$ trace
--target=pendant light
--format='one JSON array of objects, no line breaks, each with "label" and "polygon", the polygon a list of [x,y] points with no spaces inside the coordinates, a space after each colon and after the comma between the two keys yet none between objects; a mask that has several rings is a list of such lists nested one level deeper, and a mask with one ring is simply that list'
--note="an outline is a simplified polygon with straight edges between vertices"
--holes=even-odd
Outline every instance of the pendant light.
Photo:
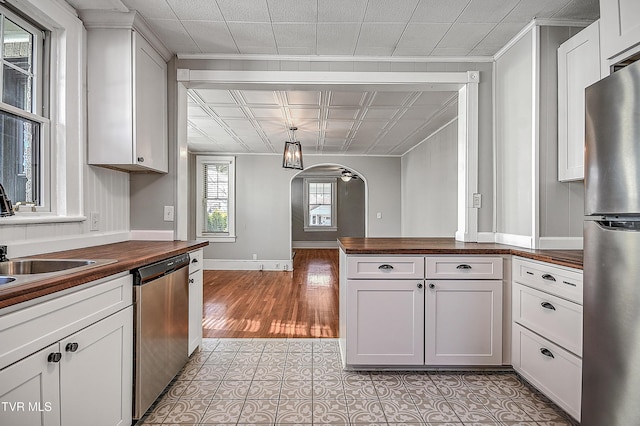
[{"label": "pendant light", "polygon": [[285,168],[303,170],[302,149],[300,141],[297,141],[295,137],[295,131],[299,129],[296,127],[291,127],[288,129],[292,132],[291,135],[291,141],[285,141],[285,144],[283,156],[283,163],[282,167]]}]

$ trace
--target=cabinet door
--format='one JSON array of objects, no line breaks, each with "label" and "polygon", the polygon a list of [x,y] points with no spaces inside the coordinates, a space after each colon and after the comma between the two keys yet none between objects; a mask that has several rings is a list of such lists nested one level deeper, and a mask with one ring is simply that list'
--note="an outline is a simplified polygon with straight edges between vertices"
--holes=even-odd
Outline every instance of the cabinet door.
[{"label": "cabinet door", "polygon": [[157,171],[168,172],[167,112],[167,78],[166,63],[155,51],[138,33],[134,33],[134,49],[135,59],[134,63],[135,89],[134,117],[135,127],[135,146],[133,163],[145,168],[149,168]]},{"label": "cabinet door", "polygon": [[425,318],[426,326],[425,358],[428,365],[502,365],[502,280],[427,280]]},{"label": "cabinet door", "polygon": [[60,368],[60,385],[62,424],[66,426],[78,425],[129,426],[132,420],[133,311],[131,306],[68,337],[60,342],[62,357]]},{"label": "cabinet door", "polygon": [[347,280],[347,332],[346,341],[347,355],[346,363],[353,365],[422,365],[424,361],[424,285],[422,280]]},{"label": "cabinet door", "polygon": [[602,33],[601,44],[602,54],[604,60],[608,60],[640,43],[640,2],[637,0],[600,0],[601,29]]},{"label": "cabinet door", "polygon": [[202,322],[203,316],[203,274],[202,270],[197,270],[199,271],[189,274],[189,347],[188,351],[190,356],[196,348],[202,344],[202,330],[203,326]]},{"label": "cabinet door", "polygon": [[56,343],[0,371],[0,425],[25,426],[60,426],[59,372],[59,363],[47,361],[50,353],[59,353],[59,345]]},{"label": "cabinet door", "polygon": [[595,22],[562,44],[558,49],[558,181],[580,180],[584,178],[585,105],[585,88],[599,80],[600,74],[599,22]]}]

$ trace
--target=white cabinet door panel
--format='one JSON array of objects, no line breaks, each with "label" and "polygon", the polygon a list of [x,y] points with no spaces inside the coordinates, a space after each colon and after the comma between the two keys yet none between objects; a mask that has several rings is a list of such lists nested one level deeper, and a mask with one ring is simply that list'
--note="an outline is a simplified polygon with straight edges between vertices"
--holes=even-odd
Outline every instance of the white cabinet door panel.
[{"label": "white cabinet door panel", "polygon": [[502,280],[427,280],[425,316],[426,329],[425,360],[426,365],[502,365]]},{"label": "white cabinet door panel", "polygon": [[23,426],[60,426],[59,370],[59,363],[48,362],[48,354],[59,352],[59,345],[56,343],[0,371],[0,425]]},{"label": "white cabinet door panel", "polygon": [[640,2],[637,0],[600,0],[601,29],[602,31],[601,46],[604,60],[608,60],[640,43]]},{"label": "white cabinet door panel", "polygon": [[196,348],[200,346],[202,342],[203,316],[203,274],[202,270],[197,270],[199,271],[189,274],[189,331],[188,335],[189,345],[188,352],[190,356],[194,352]]},{"label": "white cabinet door panel", "polygon": [[420,365],[424,363],[424,289],[422,280],[347,280],[347,364],[356,365]]}]

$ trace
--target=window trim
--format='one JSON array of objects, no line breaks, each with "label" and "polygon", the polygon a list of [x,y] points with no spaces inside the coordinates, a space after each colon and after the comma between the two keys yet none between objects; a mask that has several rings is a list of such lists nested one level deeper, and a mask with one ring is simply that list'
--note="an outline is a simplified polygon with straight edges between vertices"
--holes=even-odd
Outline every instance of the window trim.
[{"label": "window trim", "polygon": [[[196,216],[196,236],[210,241],[221,242],[236,242],[235,211],[235,156],[196,155],[196,198],[195,202]],[[221,234],[207,233],[203,232],[204,226],[204,211],[203,207],[204,199],[204,182],[202,178],[204,171],[204,165],[209,164],[219,164],[224,163],[228,165],[229,169],[229,185],[228,208],[228,233]]]},{"label": "window trim", "polygon": [[[40,164],[40,192],[39,196],[40,204],[35,207],[35,211],[16,211],[16,216],[30,217],[37,215],[54,213],[52,206],[52,175],[53,169],[51,163],[51,121],[45,114],[49,109],[47,103],[48,97],[46,93],[50,85],[45,76],[44,65],[48,61],[45,55],[50,54],[51,50],[44,44],[45,38],[45,30],[37,27],[5,6],[0,5],[0,13],[33,35],[33,67],[32,72],[28,73],[33,79],[33,98],[30,112],[25,110],[5,103],[0,99],[0,110],[40,124],[40,134],[39,141],[41,153]],[[3,78],[4,67],[0,66],[0,78]]]},{"label": "window trim", "polygon": [[[337,178],[304,178],[303,198],[304,202],[304,232],[336,232],[338,227],[337,222]],[[331,226],[323,226],[313,225],[309,223],[309,183],[331,183]]]}]

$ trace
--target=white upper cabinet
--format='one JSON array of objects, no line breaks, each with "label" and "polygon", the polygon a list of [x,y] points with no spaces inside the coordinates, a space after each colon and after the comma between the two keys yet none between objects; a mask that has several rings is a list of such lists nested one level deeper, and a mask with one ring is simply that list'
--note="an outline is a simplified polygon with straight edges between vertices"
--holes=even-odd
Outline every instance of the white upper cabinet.
[{"label": "white upper cabinet", "polygon": [[602,55],[603,61],[607,61],[632,48],[640,43],[640,1],[636,0],[600,0],[601,44]]},{"label": "white upper cabinet", "polygon": [[558,49],[558,181],[565,181],[580,180],[584,179],[584,148],[585,126],[585,88],[599,80],[600,74],[599,21],[592,24],[565,42]]},{"label": "white upper cabinet", "polygon": [[137,30],[130,28],[103,28],[88,26],[87,38],[88,131],[88,152],[89,164],[103,166],[130,171],[153,171],[163,173],[168,172],[167,101],[167,68],[164,60]]}]

